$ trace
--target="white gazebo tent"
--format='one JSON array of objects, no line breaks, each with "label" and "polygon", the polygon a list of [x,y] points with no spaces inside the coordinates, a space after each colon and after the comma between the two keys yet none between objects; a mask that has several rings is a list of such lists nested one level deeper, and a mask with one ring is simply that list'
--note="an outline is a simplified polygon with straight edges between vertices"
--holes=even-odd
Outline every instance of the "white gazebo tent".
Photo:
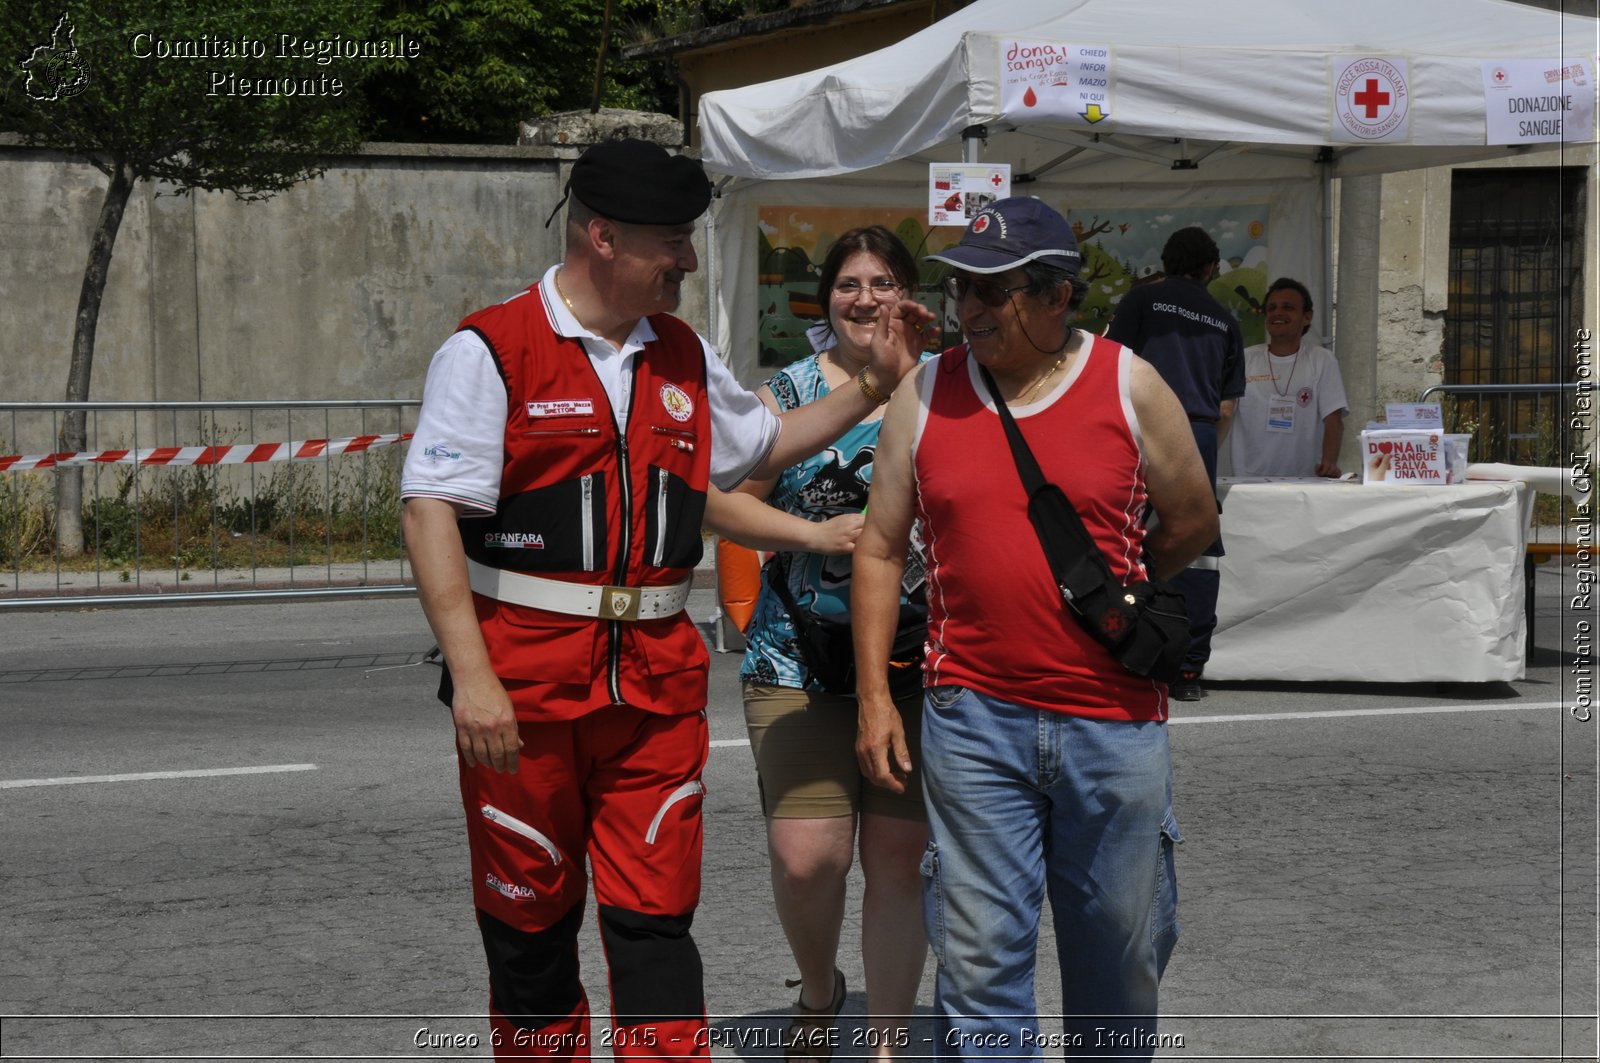
[{"label": "white gazebo tent", "polygon": [[[1010,162],[1015,194],[1037,194],[1056,204],[1192,205],[1249,200],[1270,202],[1274,214],[1272,268],[1328,293],[1333,209],[1330,180],[1526,153],[1528,145],[1489,144],[1485,80],[1497,63],[1520,73],[1532,59],[1570,75],[1547,91],[1582,99],[1564,134],[1566,142],[1592,142],[1598,21],[1498,0],[1346,0],[1337,4],[1270,4],[1260,0],[981,0],[889,47],[809,73],[704,95],[698,117],[706,168],[725,177],[710,223],[713,337],[746,379],[755,375],[754,229],[758,204],[866,203],[911,206],[925,201],[928,162]],[[1030,76],[1046,95],[1054,86],[1027,71],[1039,47],[1105,50],[1107,93],[1102,107],[1034,106],[1018,92]],[[1399,90],[1404,120],[1376,138],[1340,119],[1351,92],[1337,83],[1362,59],[1384,64],[1384,90]],[[1376,281],[1374,263],[1347,257],[1340,290]],[[1371,358],[1370,336],[1355,349]]]}]

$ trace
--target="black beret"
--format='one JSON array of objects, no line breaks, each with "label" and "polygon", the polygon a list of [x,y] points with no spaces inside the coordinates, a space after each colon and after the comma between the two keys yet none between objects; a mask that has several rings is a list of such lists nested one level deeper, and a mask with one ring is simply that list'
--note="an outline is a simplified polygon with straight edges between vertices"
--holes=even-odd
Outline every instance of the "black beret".
[{"label": "black beret", "polygon": [[570,193],[596,213],[620,222],[637,224],[676,225],[694,221],[707,210],[712,194],[711,184],[699,162],[684,155],[670,155],[661,145],[630,138],[609,141],[589,147],[573,166],[569,183]]}]

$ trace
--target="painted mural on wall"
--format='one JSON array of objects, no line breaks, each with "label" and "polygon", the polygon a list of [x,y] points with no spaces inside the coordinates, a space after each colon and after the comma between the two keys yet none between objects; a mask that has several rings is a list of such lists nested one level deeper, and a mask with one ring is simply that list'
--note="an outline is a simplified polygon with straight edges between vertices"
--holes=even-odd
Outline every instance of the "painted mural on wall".
[{"label": "painted mural on wall", "polygon": [[[1264,341],[1261,300],[1270,281],[1268,257],[1270,231],[1267,204],[1173,208],[1072,209],[1053,203],[1071,222],[1084,252],[1083,275],[1090,287],[1077,323],[1095,332],[1103,332],[1123,295],[1136,283],[1161,271],[1160,250],[1171,232],[1189,225],[1203,226],[1218,243],[1223,269],[1208,290],[1238,317],[1247,345]],[[915,209],[768,205],[758,210],[758,331],[761,367],[779,367],[812,353],[806,331],[824,316],[817,292],[817,272],[831,243],[841,234],[859,225],[882,224],[904,241],[923,270],[917,300],[938,314],[944,330],[934,349],[961,341],[953,306],[944,305],[940,288],[951,267],[921,259],[956,244],[963,231],[956,227],[930,228]]]},{"label": "painted mural on wall", "polygon": [[[930,229],[915,209],[808,206],[762,206],[758,213],[759,268],[758,309],[759,364],[764,367],[782,367],[813,352],[805,331],[822,319],[824,310],[817,297],[818,271],[830,247],[837,237],[855,227],[878,224],[890,229],[904,242],[923,270],[916,299],[936,313],[940,312],[939,284],[949,271],[939,263],[921,263],[922,257],[954,245],[963,231],[952,226]],[[951,333],[948,341],[955,342],[960,336]]]},{"label": "painted mural on wall", "polygon": [[1247,346],[1265,341],[1262,301],[1268,284],[1277,277],[1269,273],[1270,229],[1267,203],[1199,207],[1159,208],[1064,209],[1085,254],[1081,275],[1090,287],[1078,319],[1081,326],[1103,333],[1121,299],[1134,284],[1162,273],[1161,249],[1173,231],[1197,224],[1219,245],[1220,273],[1207,288],[1211,295],[1237,316]]}]

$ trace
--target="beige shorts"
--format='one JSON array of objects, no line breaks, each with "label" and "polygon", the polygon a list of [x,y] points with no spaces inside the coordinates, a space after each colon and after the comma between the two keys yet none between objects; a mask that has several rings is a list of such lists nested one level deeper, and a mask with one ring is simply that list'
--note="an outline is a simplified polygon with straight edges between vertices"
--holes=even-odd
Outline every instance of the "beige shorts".
[{"label": "beige shorts", "polygon": [[855,750],[857,731],[857,707],[854,699],[784,687],[744,684],[744,710],[757,769],[763,814],[772,818],[833,818],[865,812],[918,821],[927,819],[922,797],[920,740],[922,707],[921,696],[896,702],[904,722],[908,751],[913,765],[904,794],[897,794],[868,782],[861,773]]}]

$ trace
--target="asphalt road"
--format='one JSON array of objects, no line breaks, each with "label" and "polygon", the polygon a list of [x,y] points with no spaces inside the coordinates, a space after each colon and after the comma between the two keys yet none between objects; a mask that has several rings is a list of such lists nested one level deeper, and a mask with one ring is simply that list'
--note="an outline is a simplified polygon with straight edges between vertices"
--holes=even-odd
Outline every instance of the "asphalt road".
[{"label": "asphalt road", "polygon": [[[468,900],[465,851],[447,715],[432,697],[438,670],[420,660],[433,643],[413,600],[377,600],[0,614],[0,1058],[455,1058],[487,1055],[486,978]],[[1174,714],[1182,939],[1163,986],[1163,1059],[1595,1059],[1597,726],[1573,714],[1594,658],[1574,654],[1571,640],[1595,615],[1571,613],[1572,574],[1550,564],[1538,575],[1539,647],[1523,682],[1479,685],[1230,685]],[[765,850],[732,655],[713,655],[705,890],[697,923],[719,1056],[771,1056],[795,973],[770,906]],[[851,984],[841,1057],[852,1055],[864,1001],[856,927],[848,926],[841,964]],[[591,913],[584,965],[596,1014],[608,1009]],[[1038,983],[1042,1009],[1060,1010],[1048,944]],[[926,1046],[931,973],[911,1025],[914,1046]],[[710,593],[694,592],[693,615],[710,615]]]}]

